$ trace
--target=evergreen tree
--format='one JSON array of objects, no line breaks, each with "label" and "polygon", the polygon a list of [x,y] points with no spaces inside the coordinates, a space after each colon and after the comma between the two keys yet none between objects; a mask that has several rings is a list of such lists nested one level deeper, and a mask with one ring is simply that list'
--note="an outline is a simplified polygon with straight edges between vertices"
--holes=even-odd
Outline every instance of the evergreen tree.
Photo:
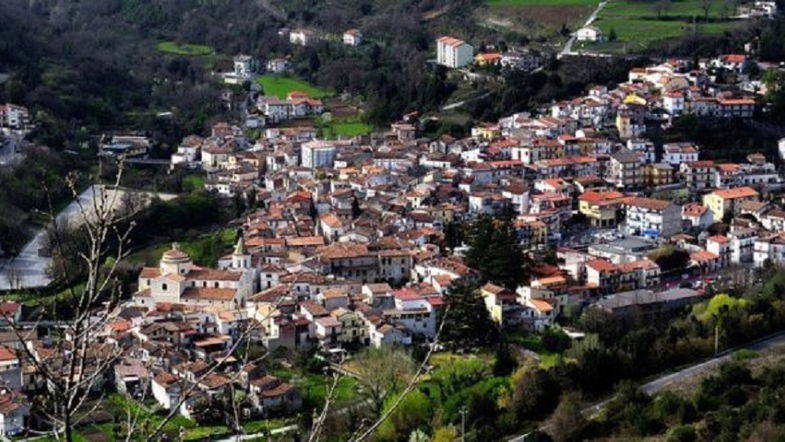
[{"label": "evergreen tree", "polygon": [[353,199],[351,208],[352,212],[352,218],[355,219],[359,217],[362,212],[359,202],[356,196],[354,196]]},{"label": "evergreen tree", "polygon": [[510,220],[500,220],[487,217],[483,217],[473,224],[470,230],[468,243],[469,247],[465,255],[465,262],[480,272],[482,281],[490,281],[512,289],[516,288],[519,284],[528,280],[528,270],[525,266],[525,258]]},{"label": "evergreen tree", "polygon": [[452,252],[456,247],[460,246],[463,240],[463,233],[459,224],[455,222],[450,222],[445,225],[444,231],[444,248]]},{"label": "evergreen tree", "polygon": [[505,342],[501,342],[497,347],[496,356],[493,369],[494,376],[506,376],[512,373],[517,366],[517,362],[510,350],[509,346]]},{"label": "evergreen tree", "polygon": [[475,287],[458,284],[444,297],[450,309],[445,321],[444,328],[442,332],[442,341],[448,345],[460,348],[469,348],[486,346],[496,341],[498,337],[498,330],[495,323],[491,319],[483,300],[477,291]]}]

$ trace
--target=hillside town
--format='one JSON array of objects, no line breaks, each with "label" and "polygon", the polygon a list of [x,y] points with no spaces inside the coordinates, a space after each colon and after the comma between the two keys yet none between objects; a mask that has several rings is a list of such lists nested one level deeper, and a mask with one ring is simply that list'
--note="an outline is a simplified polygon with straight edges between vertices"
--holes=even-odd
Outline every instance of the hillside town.
[{"label": "hillside town", "polygon": [[[283,98],[264,93],[253,95],[251,113],[260,115],[263,122],[251,138],[245,121],[215,123],[209,136],[185,136],[165,166],[205,176],[204,189],[227,199],[245,200],[252,209],[231,224],[238,233],[236,243],[213,267],[199,266],[178,243],[168,244],[157,265],[142,268],[135,292],[118,307],[117,317],[95,328],[96,352],[117,351],[121,354],[101,380],[132,399],[152,398],[159,407],[191,419],[198,408],[239,388],[250,398],[247,415],[266,418],[296,415],[303,407],[302,392],[261,363],[245,363],[232,353],[247,341],[270,352],[281,349],[313,351],[335,364],[365,348],[409,347],[437,341],[449,294],[457,287],[476,285],[487,312],[499,329],[537,334],[593,308],[618,317],[670,313],[705,298],[708,288],[729,269],[751,269],[785,263],[785,211],[781,204],[785,180],[781,166],[785,138],[777,151],[750,152],[742,162],[727,162],[688,138],[656,145],[649,137],[651,129],[666,130],[682,117],[720,120],[753,119],[760,109],[761,84],[752,85],[746,73],[749,67],[778,70],[739,53],[715,58],[695,60],[675,58],[629,71],[628,80],[612,88],[596,84],[580,96],[473,126],[466,138],[423,136],[417,111],[382,130],[354,137],[322,138],[312,124],[297,124],[326,112],[324,103],[303,91],[291,91]],[[19,343],[9,334],[1,346],[0,436],[22,434],[31,411],[27,395],[46,387],[36,375],[35,366],[17,346],[24,345],[38,364],[51,359],[52,337],[32,334]],[[529,259],[525,281],[517,286],[490,279],[463,259],[470,246],[454,231],[489,219],[504,220],[512,225],[518,245]],[[474,53],[472,46],[453,36],[437,39],[436,63],[455,69],[477,63],[531,71],[540,67],[540,56],[521,50]],[[99,146],[102,159],[146,159],[154,141],[145,136],[108,136]],[[257,70],[286,71],[286,60],[259,61],[240,55],[223,81],[236,85],[253,78]],[[10,136],[29,129],[31,121],[25,108],[9,104],[0,106],[0,131]],[[318,36],[305,28],[286,31],[292,44],[307,46]],[[20,318],[23,301],[0,304],[4,318]],[[363,33],[353,28],[340,37],[347,47],[363,45]]]}]

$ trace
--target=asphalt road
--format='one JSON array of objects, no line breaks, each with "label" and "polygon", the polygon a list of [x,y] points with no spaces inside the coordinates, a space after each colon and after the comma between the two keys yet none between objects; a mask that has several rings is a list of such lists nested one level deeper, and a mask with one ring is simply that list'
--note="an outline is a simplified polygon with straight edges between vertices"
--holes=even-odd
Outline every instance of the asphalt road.
[{"label": "asphalt road", "polygon": [[[664,375],[642,385],[641,390],[650,395],[658,393],[673,383],[682,381],[701,374],[731,360],[733,353],[741,349],[747,349],[759,352],[773,349],[785,346],[785,330],[760,339],[749,344],[725,350],[714,357],[699,363],[690,366],[670,374]],[[583,410],[584,414],[588,417],[593,417],[600,413],[606,405],[610,402],[611,398],[595,404]],[[528,433],[509,438],[507,442],[524,442]]]},{"label": "asphalt road", "polygon": [[[557,55],[557,59],[567,55],[573,55],[572,47],[577,38],[577,29],[576,32],[569,38],[561,52]],[[590,26],[596,19],[598,15],[605,6],[607,4],[607,0],[599,3],[598,7],[595,10],[586,21],[582,27]]]}]

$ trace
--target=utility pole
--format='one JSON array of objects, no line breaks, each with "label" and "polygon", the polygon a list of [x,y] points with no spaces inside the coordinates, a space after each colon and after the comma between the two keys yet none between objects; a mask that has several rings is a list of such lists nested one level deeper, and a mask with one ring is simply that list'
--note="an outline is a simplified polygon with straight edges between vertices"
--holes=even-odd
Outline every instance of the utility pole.
[{"label": "utility pole", "polygon": [[465,419],[466,409],[465,407],[461,407],[460,411],[459,411],[461,415],[461,442],[465,442]]},{"label": "utility pole", "polygon": [[718,324],[716,325],[715,326],[714,346],[715,352],[715,356],[719,351],[719,324]]}]

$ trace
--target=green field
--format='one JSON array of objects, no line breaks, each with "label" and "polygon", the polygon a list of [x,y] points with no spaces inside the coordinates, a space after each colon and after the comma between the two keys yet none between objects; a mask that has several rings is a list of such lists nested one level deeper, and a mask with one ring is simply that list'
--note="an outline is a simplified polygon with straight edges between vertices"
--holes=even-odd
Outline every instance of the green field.
[{"label": "green field", "polygon": [[157,43],[157,49],[162,52],[176,55],[193,56],[201,56],[213,54],[214,52],[213,48],[205,45],[193,44],[184,44],[171,41]]},{"label": "green field", "polygon": [[596,5],[600,2],[597,0],[485,0],[485,4],[489,6],[517,7],[538,6],[561,6],[584,5]]},{"label": "green field", "polygon": [[265,75],[257,78],[257,81],[261,86],[265,95],[272,95],[284,99],[291,91],[301,91],[306,93],[312,98],[318,99],[330,97],[335,94],[331,91],[320,88],[300,79],[284,76]]},{"label": "green field", "polygon": [[344,121],[332,121],[323,123],[318,125],[320,137],[327,139],[348,138],[369,133],[373,131],[373,127],[366,123],[354,120],[348,120]]},{"label": "green field", "polygon": [[708,13],[709,22],[703,22],[704,13],[701,8],[701,0],[678,0],[670,2],[668,8],[657,11],[655,2],[613,0],[606,5],[593,25],[601,29],[606,36],[613,30],[617,36],[617,41],[583,45],[584,49],[612,52],[632,52],[643,49],[655,41],[682,37],[691,34],[719,34],[729,29],[735,22],[719,20],[723,14],[720,2],[713,3]]}]

